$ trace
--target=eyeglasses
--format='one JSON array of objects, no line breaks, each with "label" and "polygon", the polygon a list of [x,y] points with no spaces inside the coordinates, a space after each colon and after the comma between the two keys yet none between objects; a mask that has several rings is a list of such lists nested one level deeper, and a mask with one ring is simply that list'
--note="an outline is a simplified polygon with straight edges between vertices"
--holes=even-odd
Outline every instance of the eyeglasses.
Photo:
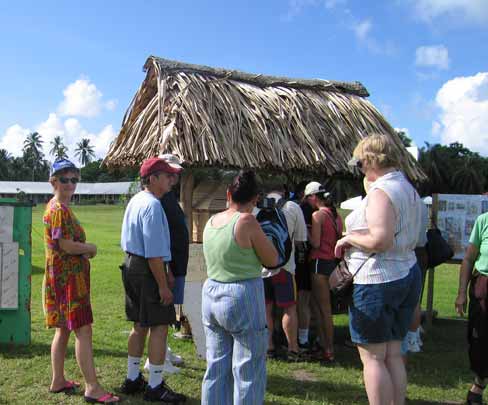
[{"label": "eyeglasses", "polygon": [[357,167],[355,168],[361,169],[363,168],[363,164],[362,161],[354,157],[348,161],[348,166],[353,167]]},{"label": "eyeglasses", "polygon": [[72,178],[66,177],[60,177],[58,178],[60,182],[60,183],[64,184],[68,184],[70,181],[73,184],[77,184],[79,182],[79,178],[77,177],[70,177]]}]

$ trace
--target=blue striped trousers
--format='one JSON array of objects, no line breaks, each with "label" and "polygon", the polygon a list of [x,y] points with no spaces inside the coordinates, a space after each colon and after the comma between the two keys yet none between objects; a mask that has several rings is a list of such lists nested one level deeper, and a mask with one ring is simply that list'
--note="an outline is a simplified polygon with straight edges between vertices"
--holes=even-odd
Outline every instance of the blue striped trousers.
[{"label": "blue striped trousers", "polygon": [[263,404],[266,385],[266,355],[268,340],[263,282],[261,278],[256,278],[237,282],[221,283],[207,278],[202,291],[202,319],[206,336],[206,354],[207,366],[202,385],[202,405],[258,405]]}]

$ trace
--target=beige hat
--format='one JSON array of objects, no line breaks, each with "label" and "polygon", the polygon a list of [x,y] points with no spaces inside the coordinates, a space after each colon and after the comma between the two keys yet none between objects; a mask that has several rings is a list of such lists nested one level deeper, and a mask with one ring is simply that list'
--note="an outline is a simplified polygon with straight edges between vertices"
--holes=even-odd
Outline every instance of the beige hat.
[{"label": "beige hat", "polygon": [[168,165],[175,169],[177,169],[182,170],[183,168],[181,165],[182,162],[180,160],[177,155],[171,154],[163,154],[158,157],[167,162],[168,164]]},{"label": "beige hat", "polygon": [[307,196],[323,192],[326,192],[325,188],[318,182],[313,181],[309,183],[308,183],[305,188],[304,195]]}]

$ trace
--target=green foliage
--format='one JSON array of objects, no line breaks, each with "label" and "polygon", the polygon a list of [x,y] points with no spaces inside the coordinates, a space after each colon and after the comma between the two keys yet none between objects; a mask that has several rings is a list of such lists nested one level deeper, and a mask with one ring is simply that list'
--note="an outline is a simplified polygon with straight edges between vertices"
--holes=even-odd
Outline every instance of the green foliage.
[{"label": "green foliage", "polygon": [[78,144],[77,142],[77,146],[75,150],[75,156],[78,157],[80,162],[82,166],[84,166],[89,163],[95,158],[95,154],[92,145],[90,144],[90,140],[87,138],[83,138]]},{"label": "green foliage", "polygon": [[68,149],[63,143],[61,136],[56,136],[51,142],[50,144],[52,147],[49,153],[53,156],[55,160],[65,158],[69,157],[67,155]]},{"label": "green foliage", "polygon": [[426,183],[421,186],[423,194],[441,193],[462,194],[480,194],[486,191],[488,186],[487,178],[488,170],[488,159],[481,156],[477,153],[471,151],[460,143],[455,142],[447,146],[438,144],[431,145],[427,143],[420,150],[420,155],[419,162],[429,179]]},{"label": "green foliage", "polygon": [[405,131],[397,130],[395,130],[396,133],[399,137],[405,147],[409,147],[412,146],[412,139],[407,135]]},{"label": "green foliage", "polygon": [[81,168],[81,175],[82,181],[90,183],[95,182],[118,182],[133,181],[138,175],[138,167],[131,168],[115,169],[109,171],[106,166],[102,165],[102,159],[98,159],[100,160],[90,162]]}]

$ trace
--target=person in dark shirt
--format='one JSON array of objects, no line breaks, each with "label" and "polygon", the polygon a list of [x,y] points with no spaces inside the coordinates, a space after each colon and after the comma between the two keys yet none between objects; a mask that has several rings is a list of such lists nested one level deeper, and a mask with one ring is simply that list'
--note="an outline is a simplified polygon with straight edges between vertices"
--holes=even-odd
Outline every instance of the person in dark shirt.
[{"label": "person in dark shirt", "polygon": [[[173,296],[173,303],[180,314],[181,321],[181,309],[184,299],[184,290],[189,254],[189,234],[185,216],[183,211],[179,204],[176,193],[173,188],[159,199],[161,203],[167,218],[170,238],[171,261],[167,262],[168,267],[174,278],[174,285],[172,290]],[[181,370],[175,365],[181,365],[183,361],[182,357],[172,352],[171,348],[167,347],[163,372],[166,374],[176,374]],[[180,161],[177,156],[170,154],[165,154],[160,156],[168,165],[174,169],[181,171],[183,168]],[[179,176],[173,176],[171,187],[174,188],[179,180]]]}]

